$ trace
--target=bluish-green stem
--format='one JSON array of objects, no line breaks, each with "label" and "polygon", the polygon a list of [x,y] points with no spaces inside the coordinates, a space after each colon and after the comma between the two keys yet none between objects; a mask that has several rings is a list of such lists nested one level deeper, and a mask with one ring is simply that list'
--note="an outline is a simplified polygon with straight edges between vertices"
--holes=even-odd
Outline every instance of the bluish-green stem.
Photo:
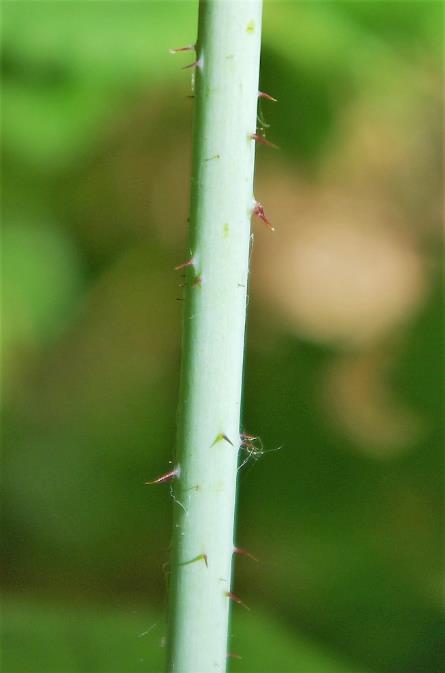
[{"label": "bluish-green stem", "polygon": [[251,216],[254,208],[253,185],[256,122],[261,34],[262,1],[201,0],[195,70],[195,109],[189,255],[191,262],[186,268],[188,285],[184,306],[184,331],[178,431],[177,476],[174,483],[175,515],[172,566],[169,647],[169,671],[176,673],[223,673],[226,669],[228,623],[229,619],[238,454],[240,443],[240,408],[242,383]]}]

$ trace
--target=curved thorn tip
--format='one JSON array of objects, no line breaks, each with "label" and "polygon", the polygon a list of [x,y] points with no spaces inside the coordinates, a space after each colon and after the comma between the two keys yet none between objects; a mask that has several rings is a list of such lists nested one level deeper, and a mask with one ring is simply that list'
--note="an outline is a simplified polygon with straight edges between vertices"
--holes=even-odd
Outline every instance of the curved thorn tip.
[{"label": "curved thorn tip", "polygon": [[277,99],[272,96],[266,92],[258,91],[258,97],[261,98],[274,102],[277,102]]},{"label": "curved thorn tip", "polygon": [[240,547],[235,546],[233,550],[233,553],[244,556],[256,562],[259,562],[259,559],[245,549]]},{"label": "curved thorn tip", "polygon": [[175,271],[180,270],[184,268],[186,268],[190,266],[193,266],[194,262],[194,258],[192,256],[190,259],[174,267],[174,269]]},{"label": "curved thorn tip", "polygon": [[145,482],[145,485],[153,485],[157,484],[164,483],[171,481],[179,476],[179,469],[180,468],[176,467],[174,469],[162,475],[154,480],[149,481]]},{"label": "curved thorn tip", "polygon": [[201,67],[201,60],[199,59],[197,59],[192,63],[182,67],[181,69],[183,70],[197,68]]},{"label": "curved thorn tip", "polygon": [[190,45],[187,45],[182,47],[176,48],[170,48],[168,53],[175,54],[183,52],[194,51],[196,47],[195,43]]},{"label": "curved thorn tip", "polygon": [[245,608],[246,610],[250,611],[250,608],[241,600],[239,596],[230,591],[226,591],[225,594],[229,599]]},{"label": "curved thorn tip", "polygon": [[279,146],[269,141],[263,136],[259,134],[255,133],[251,134],[250,133],[250,138],[254,140],[254,141],[258,143],[274,149],[279,149]]},{"label": "curved thorn tip", "polygon": [[219,433],[216,437],[214,441],[211,446],[212,447],[220,441],[223,440],[230,444],[232,446],[234,446],[233,442],[231,441],[227,435],[223,433]]}]

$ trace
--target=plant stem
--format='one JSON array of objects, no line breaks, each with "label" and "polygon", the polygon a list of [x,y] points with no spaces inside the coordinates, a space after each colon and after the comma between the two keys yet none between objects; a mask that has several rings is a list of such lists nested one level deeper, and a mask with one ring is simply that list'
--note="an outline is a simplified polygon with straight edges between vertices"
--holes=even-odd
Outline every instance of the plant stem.
[{"label": "plant stem", "polygon": [[178,476],[174,483],[175,513],[172,565],[171,612],[169,643],[169,671],[176,673],[220,673],[226,671],[227,641],[231,580],[240,416],[251,216],[254,208],[253,187],[255,144],[250,135],[255,134],[260,54],[262,1],[200,0],[195,97],[195,115],[190,227],[191,262],[185,269],[188,278],[184,307],[184,334],[178,433]]}]

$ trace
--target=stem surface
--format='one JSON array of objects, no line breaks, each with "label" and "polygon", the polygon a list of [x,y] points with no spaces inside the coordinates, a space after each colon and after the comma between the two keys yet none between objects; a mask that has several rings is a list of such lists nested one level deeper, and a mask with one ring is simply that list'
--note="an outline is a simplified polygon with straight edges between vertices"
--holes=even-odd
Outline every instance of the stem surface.
[{"label": "stem surface", "polygon": [[171,612],[169,643],[169,671],[173,673],[220,673],[226,671],[228,621],[229,615],[238,452],[240,445],[240,413],[250,237],[250,220],[254,206],[253,187],[255,144],[250,135],[255,133],[258,90],[262,1],[200,0],[197,51],[198,64],[195,70],[195,113],[190,228],[190,256],[193,263],[186,267],[187,283],[184,306],[184,334],[178,432],[178,476],[174,483],[175,515],[172,563]]}]

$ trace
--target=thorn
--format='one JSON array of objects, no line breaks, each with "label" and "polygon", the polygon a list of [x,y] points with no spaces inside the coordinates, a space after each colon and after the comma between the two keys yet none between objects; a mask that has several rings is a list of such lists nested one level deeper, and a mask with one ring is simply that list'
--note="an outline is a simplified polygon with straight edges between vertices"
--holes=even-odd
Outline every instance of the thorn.
[{"label": "thorn", "polygon": [[279,146],[269,141],[263,136],[256,133],[252,134],[250,134],[250,138],[254,140],[258,143],[275,149],[279,149]]},{"label": "thorn", "polygon": [[172,55],[183,52],[194,51],[196,47],[195,43],[190,45],[187,45],[182,47],[176,48],[171,48],[169,49],[169,53],[174,54]]},{"label": "thorn", "polygon": [[194,262],[194,258],[192,256],[190,259],[185,262],[174,267],[174,269],[175,271],[180,270],[187,267],[192,266],[193,266]]},{"label": "thorn", "polygon": [[228,652],[226,656],[228,657],[226,658],[234,658],[232,659],[242,660],[242,658],[239,654],[231,652]]},{"label": "thorn", "polygon": [[225,594],[229,599],[240,605],[246,609],[246,610],[250,611],[250,609],[237,595],[230,591],[226,591]]},{"label": "thorn", "polygon": [[191,286],[192,288],[201,287],[202,285],[202,276],[200,275],[198,275],[194,281]]},{"label": "thorn", "polygon": [[162,475],[156,479],[154,480],[145,482],[146,485],[152,485],[156,484],[165,483],[171,481],[179,476],[179,467],[175,467],[174,469]]},{"label": "thorn", "polygon": [[201,67],[201,60],[199,59],[197,59],[192,63],[182,67],[181,69],[183,70],[188,69],[192,69]]},{"label": "thorn", "polygon": [[259,98],[263,98],[270,101],[275,102],[277,102],[277,99],[266,93],[261,91],[258,91],[258,96]]},{"label": "thorn", "polygon": [[245,556],[252,560],[259,563],[259,559],[245,549],[243,548],[238,547],[234,546],[233,553],[240,555]]},{"label": "thorn", "polygon": [[254,207],[252,213],[264,222],[268,227],[271,231],[275,231],[275,229],[271,222],[268,219],[265,214],[263,206],[260,202],[256,202]]},{"label": "thorn", "polygon": [[233,442],[223,433],[219,433],[216,437],[214,441],[211,446],[212,447],[217,443],[222,440],[224,440],[230,444],[232,446],[234,446]]},{"label": "thorn", "polygon": [[204,561],[207,568],[208,568],[208,559],[207,554],[203,553],[199,554],[199,555],[188,561],[183,562],[178,564],[178,565],[182,566],[191,564],[202,560]]}]

